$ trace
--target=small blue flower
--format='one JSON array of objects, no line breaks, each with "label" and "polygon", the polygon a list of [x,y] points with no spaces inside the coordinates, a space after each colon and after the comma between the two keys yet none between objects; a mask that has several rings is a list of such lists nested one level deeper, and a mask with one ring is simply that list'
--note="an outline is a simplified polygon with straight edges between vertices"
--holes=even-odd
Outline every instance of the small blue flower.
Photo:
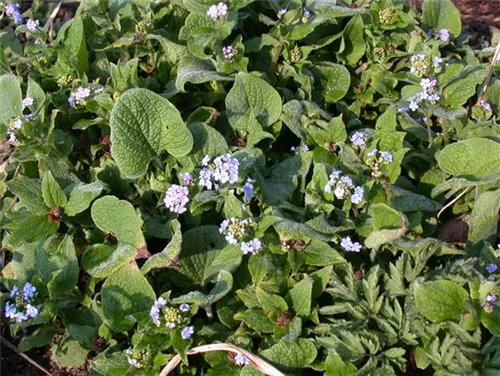
[{"label": "small blue flower", "polygon": [[351,196],[351,202],[355,204],[359,204],[362,200],[363,202],[364,190],[362,187],[358,186],[354,188],[354,192]]},{"label": "small blue flower", "polygon": [[189,201],[189,191],[187,187],[173,184],[166,190],[164,200],[165,205],[167,209],[171,212],[179,214],[183,213],[187,210],[186,206]]},{"label": "small blue flower", "polygon": [[439,36],[440,40],[444,42],[448,42],[450,39],[450,33],[448,29],[444,29],[439,30]]},{"label": "small blue flower", "polygon": [[341,240],[341,247],[347,252],[359,252],[361,251],[361,247],[360,243],[356,242],[352,242],[351,238],[348,236]]},{"label": "small blue flower", "polygon": [[499,267],[495,264],[493,263],[486,265],[486,271],[491,274],[496,272],[498,268]]},{"label": "small blue flower", "polygon": [[350,138],[352,143],[356,146],[362,148],[360,147],[365,147],[368,135],[365,132],[361,131],[356,131]]},{"label": "small blue flower", "polygon": [[487,294],[486,301],[489,302],[493,302],[497,301],[497,296],[494,294],[489,294],[488,296]]},{"label": "small blue flower", "polygon": [[20,4],[14,3],[12,4],[7,4],[5,7],[5,13],[9,16],[13,18],[16,23],[22,24],[23,20],[22,14],[21,13],[21,9],[19,5]]},{"label": "small blue flower", "polygon": [[254,254],[258,253],[262,248],[262,244],[260,240],[256,238],[253,239],[248,242],[242,242],[240,247],[242,252],[245,254],[251,253]]},{"label": "small blue flower", "polygon": [[191,309],[190,308],[189,304],[185,303],[182,303],[179,307],[179,309],[183,312],[187,312]]},{"label": "small blue flower", "polygon": [[17,312],[17,308],[9,302],[7,302],[5,306],[5,316],[8,318],[15,319]]},{"label": "small blue flower", "polygon": [[34,32],[36,30],[39,25],[39,20],[29,19],[26,24],[27,27],[29,31]]},{"label": "small blue flower", "polygon": [[188,339],[193,335],[194,331],[194,327],[192,326],[187,326],[189,327],[185,327],[181,332],[181,337],[184,339]]},{"label": "small blue flower", "polygon": [[192,176],[190,173],[186,172],[180,174],[180,178],[182,179],[182,184],[185,185],[189,185],[193,184],[194,181]]},{"label": "small blue flower", "polygon": [[242,354],[237,354],[234,358],[235,363],[237,366],[241,366],[241,367],[246,365],[250,363],[249,359],[244,355]]},{"label": "small blue flower", "polygon": [[28,301],[34,297],[36,291],[36,287],[34,287],[31,283],[27,282],[26,283],[23,288],[23,295],[24,299]]},{"label": "small blue flower", "polygon": [[254,187],[249,180],[247,183],[245,183],[243,187],[244,199],[246,201],[250,201],[254,196]]},{"label": "small blue flower", "polygon": [[14,297],[18,295],[19,291],[17,286],[14,286],[11,291],[9,295],[10,297]]}]

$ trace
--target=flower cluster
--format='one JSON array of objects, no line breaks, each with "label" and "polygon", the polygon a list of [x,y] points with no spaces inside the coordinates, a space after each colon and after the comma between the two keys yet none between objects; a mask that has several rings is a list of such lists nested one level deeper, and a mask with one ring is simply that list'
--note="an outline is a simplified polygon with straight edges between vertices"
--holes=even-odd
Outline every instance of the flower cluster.
[{"label": "flower cluster", "polygon": [[21,24],[23,23],[23,17],[21,13],[21,9],[18,3],[13,3],[11,4],[7,4],[5,7],[5,13],[13,19],[16,23]]},{"label": "flower cluster", "polygon": [[493,116],[493,112],[492,107],[490,103],[484,100],[480,100],[476,105],[472,107],[472,112],[471,114],[473,119],[480,120],[487,120]]},{"label": "flower cluster", "polygon": [[36,30],[40,23],[39,20],[31,19],[29,19],[26,24],[26,26],[29,31],[34,32]]},{"label": "flower cluster", "polygon": [[[185,314],[190,311],[190,306],[185,303],[181,304],[178,308],[168,306],[168,300],[160,296],[154,303],[150,311],[150,316],[154,324],[158,327],[164,327],[171,330],[174,329],[185,322],[186,320]],[[181,332],[182,339],[187,339],[191,337],[194,332],[194,328],[187,326]]]},{"label": "flower cluster", "polygon": [[186,185],[192,185],[194,182],[194,180],[191,174],[187,172],[184,172],[179,175],[181,179],[182,179],[181,184]]},{"label": "flower cluster", "polygon": [[355,131],[357,132],[353,133],[350,139],[352,143],[356,146],[360,148],[364,148],[366,145],[366,143],[368,136],[365,132],[361,131]]},{"label": "flower cluster", "polygon": [[358,253],[360,252],[362,247],[360,243],[358,242],[353,242],[349,236],[345,237],[341,240],[341,247],[347,252],[354,252]]},{"label": "flower cluster", "polygon": [[148,357],[147,351],[143,350],[144,351],[133,353],[135,352],[131,349],[133,348],[129,348],[124,351],[124,353],[127,357],[128,363],[136,368],[144,368],[144,366]]},{"label": "flower cluster", "polygon": [[17,130],[21,128],[23,124],[23,120],[19,117],[16,118],[10,121],[7,130],[7,135],[9,136],[8,141],[9,143],[13,144],[17,142],[17,138],[15,134],[15,130]]},{"label": "flower cluster", "polygon": [[491,314],[495,308],[495,303],[499,301],[498,297],[500,294],[500,288],[497,287],[492,290],[486,297],[485,301],[483,304],[483,308],[486,312],[490,312]]},{"label": "flower cluster", "polygon": [[440,98],[436,91],[437,81],[435,78],[430,79],[428,78],[422,78],[420,84],[422,91],[409,99],[410,105],[409,103],[409,107],[412,111],[416,111],[419,107],[419,104],[423,101],[428,101],[432,104],[435,104]]},{"label": "flower cluster", "polygon": [[101,86],[93,88],[94,87],[81,87],[81,86],[71,92],[69,98],[68,97],[68,102],[71,107],[75,107],[77,105],[84,105],[86,101],[91,95],[99,93],[103,91],[104,89],[105,88]]},{"label": "flower cluster", "polygon": [[213,161],[212,165],[209,164],[212,158],[208,155],[203,158],[202,163],[203,168],[200,171],[198,180],[198,184],[209,190],[213,188],[218,189],[220,184],[228,183],[233,184],[237,181],[239,170],[239,161],[228,154],[223,154],[223,155],[216,157]]},{"label": "flower cluster", "polygon": [[225,59],[227,60],[231,60],[235,57],[238,50],[236,46],[230,45],[229,46],[225,46],[222,48],[222,52]]},{"label": "flower cluster", "polygon": [[208,9],[207,14],[210,18],[215,21],[227,15],[228,10],[228,6],[222,2],[221,2],[216,5],[213,5]]},{"label": "flower cluster", "polygon": [[330,193],[333,191],[334,195],[339,199],[343,199],[350,198],[351,202],[355,204],[359,204],[363,199],[364,192],[363,188],[359,186],[355,186],[351,178],[347,176],[342,176],[342,171],[335,171],[329,176],[329,180],[324,189],[326,193]]},{"label": "flower cluster", "polygon": [[427,59],[427,55],[423,54],[419,54],[417,55],[413,55],[410,60],[411,66],[410,70],[412,74],[414,74],[419,77],[421,77],[428,73],[427,72],[429,67],[429,64]]},{"label": "flower cluster", "polygon": [[189,191],[187,187],[175,184],[166,189],[164,200],[165,205],[167,209],[171,212],[179,214],[183,213],[187,210],[186,206],[189,201]]},{"label": "flower cluster", "polygon": [[371,176],[375,178],[379,178],[382,176],[382,172],[380,170],[381,165],[385,165],[389,164],[393,162],[393,157],[391,153],[387,151],[381,151],[374,149],[367,154],[368,158],[367,162],[372,170]]},{"label": "flower cluster", "polygon": [[299,47],[297,46],[296,46],[290,50],[290,58],[291,62],[297,62],[301,60],[303,56],[301,51]]},{"label": "flower cluster", "polygon": [[388,24],[392,21],[393,15],[393,9],[389,7],[386,7],[378,12],[379,20],[380,23],[383,24]]},{"label": "flower cluster", "polygon": [[248,231],[250,227],[254,226],[255,222],[251,218],[245,219],[240,219],[232,217],[228,221],[227,219],[222,222],[219,228],[219,233],[224,234],[227,242],[234,245],[241,241],[240,246],[241,251],[245,254],[249,253],[254,254],[258,253],[263,247],[262,243],[258,238],[254,238],[246,242],[242,240],[244,237],[248,237]]},{"label": "flower cluster", "polygon": [[14,286],[9,295],[10,298],[13,298],[13,302],[8,301],[5,306],[5,316],[13,320],[18,323],[36,317],[39,313],[40,307],[36,307],[33,303],[33,299],[36,293],[36,289],[31,283],[27,282],[20,291],[17,286]]}]

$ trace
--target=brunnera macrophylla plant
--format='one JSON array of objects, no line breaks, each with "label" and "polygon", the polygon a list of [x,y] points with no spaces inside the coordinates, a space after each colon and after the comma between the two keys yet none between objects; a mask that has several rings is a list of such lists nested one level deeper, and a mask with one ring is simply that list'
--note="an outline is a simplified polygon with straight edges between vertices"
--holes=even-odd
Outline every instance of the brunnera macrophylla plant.
[{"label": "brunnera macrophylla plant", "polygon": [[[91,375],[156,375],[177,353],[182,357],[182,374],[251,375],[258,373],[248,357],[217,352],[187,360],[188,349],[203,344],[232,343],[257,355],[287,374],[366,375],[434,374],[449,375],[499,373],[500,299],[500,237],[498,228],[500,204],[500,83],[498,65],[493,65],[494,48],[463,34],[459,14],[451,0],[424,0],[421,12],[401,0],[300,0],[278,1],[224,0],[117,2],[91,0],[82,2],[72,19],[54,25],[53,5],[34,2],[29,9],[9,1],[0,5],[0,64],[0,229],[2,237],[2,316],[21,352],[48,345],[52,360],[68,369],[92,361]],[[492,66],[488,89],[481,91]]]}]

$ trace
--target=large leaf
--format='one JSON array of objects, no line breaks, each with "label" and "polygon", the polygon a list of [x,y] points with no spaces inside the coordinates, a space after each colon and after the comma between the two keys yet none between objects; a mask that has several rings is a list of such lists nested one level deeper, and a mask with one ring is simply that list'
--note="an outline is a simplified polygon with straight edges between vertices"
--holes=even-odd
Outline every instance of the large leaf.
[{"label": "large leaf", "polygon": [[78,15],[68,22],[59,34],[57,39],[59,40],[62,35],[63,41],[62,47],[58,51],[58,59],[62,64],[70,66],[83,73],[88,73],[89,69],[89,61],[85,38],[84,24],[82,18]]},{"label": "large leaf", "polygon": [[282,368],[304,368],[313,362],[317,355],[317,350],[312,340],[309,339],[299,338],[297,342],[288,343],[286,342],[279,342],[270,348],[265,350],[260,353],[262,357]]},{"label": "large leaf", "polygon": [[111,149],[113,156],[121,171],[129,178],[136,178],[145,175],[149,161],[164,150],[177,157],[187,155],[193,147],[193,137],[185,125],[178,110],[166,99],[146,89],[131,89],[124,93],[115,104],[111,113],[110,121],[111,133]]},{"label": "large leaf", "polygon": [[43,214],[48,213],[49,210],[45,203],[42,195],[41,184],[39,180],[31,179],[24,176],[20,176],[8,182],[8,187],[20,200],[22,205],[26,207],[30,211],[35,214]]},{"label": "large leaf", "polygon": [[437,160],[440,168],[455,177],[461,177],[471,181],[476,181],[486,179],[491,176],[500,174],[500,143],[484,138],[474,138],[454,143],[447,146],[437,154]]},{"label": "large leaf", "polygon": [[314,67],[312,71],[315,77],[317,84],[322,96],[327,103],[334,103],[336,102],[345,96],[349,89],[351,81],[351,77],[349,71],[343,65],[330,63],[328,64],[320,64]]},{"label": "large leaf", "polygon": [[111,233],[120,241],[131,245],[137,248],[145,247],[145,241],[141,230],[142,224],[142,220],[137,215],[132,204],[124,200],[120,200],[114,196],[105,196],[95,201],[91,209],[91,216],[96,226],[105,233]]},{"label": "large leaf", "polygon": [[137,252],[136,248],[126,243],[120,243],[117,245],[95,244],[88,248],[82,256],[82,266],[89,274],[97,278],[105,278],[112,274],[123,265],[132,261],[136,258]]},{"label": "large leaf", "polygon": [[459,77],[449,84],[444,87],[443,92],[443,102],[453,109],[461,108],[465,104],[467,100],[475,94],[476,90],[476,86],[484,81],[486,77],[487,71],[486,67],[480,66],[474,66],[468,67],[459,75]]},{"label": "large leaf", "polygon": [[470,221],[468,222],[469,228],[468,240],[474,243],[492,238],[496,236],[499,221],[500,201],[500,189],[496,189],[498,190],[485,192],[480,195],[475,202],[472,211]]},{"label": "large leaf", "polygon": [[155,300],[155,294],[151,286],[139,270],[135,262],[133,262],[123,266],[106,280],[102,287],[101,294],[101,298],[103,314],[112,330],[119,332],[131,330],[135,322],[143,316],[146,316]]},{"label": "large leaf", "polygon": [[233,78],[217,72],[213,64],[208,60],[197,59],[191,56],[190,58],[186,59],[179,69],[175,84],[176,88],[181,92],[185,92],[185,84],[188,83],[199,84],[212,81],[232,81]]},{"label": "large leaf", "polygon": [[311,306],[313,282],[312,278],[306,278],[301,281],[294,286],[289,292],[289,296],[291,304],[295,311],[298,316],[309,316],[311,312]]},{"label": "large leaf", "polygon": [[236,77],[235,83],[227,95],[225,100],[226,104],[227,114],[229,121],[234,128],[241,119],[250,112],[264,128],[269,126],[274,123],[279,119],[282,109],[282,104],[280,95],[271,85],[262,79],[247,73],[240,72]]},{"label": "large leaf", "polygon": [[81,346],[78,340],[73,338],[69,336],[68,335],[52,346],[52,359],[61,367],[68,367],[66,368],[78,367],[84,364],[86,360],[89,351]]},{"label": "large leaf", "polygon": [[11,74],[10,74],[0,76],[0,120],[5,121],[10,119],[21,115],[22,111],[22,94],[21,90],[20,83],[17,77]]},{"label": "large leaf", "polygon": [[360,58],[364,55],[366,48],[366,43],[364,37],[364,25],[362,17],[360,15],[356,15],[349,21],[344,30],[343,41],[345,44],[344,56],[349,64],[354,64],[358,62]]},{"label": "large leaf", "polygon": [[182,237],[182,249],[179,256],[181,265],[179,272],[185,276],[195,284],[204,285],[213,279],[222,270],[232,271],[241,263],[242,253],[238,246],[227,244],[225,239],[219,232],[218,226],[202,226],[186,231]]},{"label": "large leaf", "polygon": [[424,0],[422,7],[423,9],[423,20],[426,25],[431,28],[440,30],[441,29],[448,29],[454,37],[458,37],[461,32],[461,22],[460,15],[457,9],[450,0]]},{"label": "large leaf", "polygon": [[415,291],[416,304],[420,313],[428,319],[435,322],[439,322],[447,320],[451,320],[458,321],[464,309],[464,301],[468,298],[468,294],[466,290],[455,282],[446,280],[437,280],[439,281],[430,282],[418,285]]}]

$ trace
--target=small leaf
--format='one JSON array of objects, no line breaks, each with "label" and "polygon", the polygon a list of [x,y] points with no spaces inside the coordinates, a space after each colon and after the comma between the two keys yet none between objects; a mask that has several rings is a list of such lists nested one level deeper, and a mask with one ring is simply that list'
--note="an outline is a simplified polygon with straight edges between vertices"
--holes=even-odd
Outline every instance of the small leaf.
[{"label": "small leaf", "polygon": [[121,243],[117,245],[94,244],[88,248],[82,256],[82,266],[89,274],[97,278],[105,278],[112,274],[123,265],[133,261],[137,255],[137,249],[129,244]]},{"label": "small leaf", "polygon": [[64,208],[64,212],[66,215],[73,216],[82,212],[86,210],[90,205],[94,199],[100,195],[104,187],[104,183],[98,181],[88,184],[74,184],[67,187],[65,191],[69,198]]},{"label": "small leaf", "polygon": [[195,304],[201,306],[208,306],[214,304],[228,294],[231,290],[233,286],[233,278],[230,272],[223,270],[219,274],[217,278],[212,282],[216,283],[210,292],[211,293],[205,294],[199,291],[192,291],[185,295],[180,296],[171,300],[174,304],[185,303],[190,303]]},{"label": "small leaf", "polygon": [[312,340],[309,339],[299,338],[297,342],[288,343],[286,342],[279,342],[270,348],[263,351],[259,354],[264,358],[278,366],[285,369],[292,368],[304,368],[312,363],[315,359],[317,355],[317,350]]},{"label": "small leaf", "polygon": [[64,208],[67,202],[66,195],[52,175],[50,171],[45,174],[42,183],[42,194],[45,204],[50,208]]},{"label": "small leaf", "polygon": [[106,280],[102,287],[101,293],[102,311],[105,318],[111,329],[117,332],[128,331],[132,328],[139,317],[146,316],[155,300],[155,294],[151,286],[142,274],[135,263],[133,262],[123,266]]},{"label": "small leaf", "polygon": [[0,76],[0,120],[6,121],[12,118],[14,118],[22,115],[22,95],[20,83],[19,79],[15,76],[11,74],[8,74]]},{"label": "small leaf", "polygon": [[171,225],[174,234],[168,245],[159,253],[152,255],[144,264],[141,269],[142,273],[145,274],[152,270],[152,269],[165,268],[169,267],[177,256],[180,254],[182,242],[182,237],[181,226],[178,220],[174,220]]},{"label": "small leaf", "polygon": [[462,313],[465,309],[464,305],[464,301],[468,298],[468,294],[466,290],[455,282],[446,280],[437,280],[439,281],[430,282],[418,285],[415,291],[415,296],[417,308],[420,313],[428,319],[434,322],[439,322],[449,320],[459,321]]},{"label": "small leaf", "polygon": [[140,248],[146,245],[141,229],[142,225],[142,221],[138,218],[133,206],[129,202],[119,199],[114,196],[105,196],[95,201],[91,209],[91,216],[96,226],[105,233],[111,233],[121,242],[127,243],[137,248]]},{"label": "small leaf", "polygon": [[111,149],[113,156],[121,171],[129,178],[137,178],[143,176],[146,172],[149,162],[162,151],[165,150],[176,157],[187,155],[193,147],[193,137],[185,125],[179,112],[168,100],[146,89],[131,89],[124,93],[115,104],[111,113],[110,121],[111,133]]},{"label": "small leaf", "polygon": [[46,214],[49,210],[45,204],[42,194],[40,181],[28,178],[29,177],[21,176],[8,181],[8,187],[20,200],[22,205],[26,207],[28,210],[34,214]]},{"label": "small leaf", "polygon": [[311,312],[312,291],[313,285],[313,280],[310,278],[306,278],[301,281],[294,286],[289,292],[289,297],[291,301],[291,305],[295,311],[298,316],[309,316]]}]

